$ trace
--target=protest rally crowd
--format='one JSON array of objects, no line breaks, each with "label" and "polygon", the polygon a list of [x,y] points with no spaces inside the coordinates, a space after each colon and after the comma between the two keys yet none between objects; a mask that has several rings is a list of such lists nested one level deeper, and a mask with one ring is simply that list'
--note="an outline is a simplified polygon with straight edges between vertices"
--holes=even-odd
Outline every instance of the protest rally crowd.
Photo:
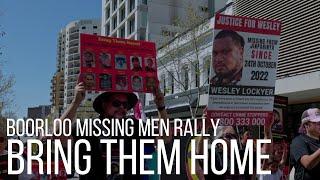
[{"label": "protest rally crowd", "polygon": [[[236,180],[280,180],[292,178],[299,180],[320,179],[320,109],[311,107],[303,112],[301,118],[300,135],[294,138],[291,142],[285,138],[276,142],[272,130],[285,128],[282,117],[277,111],[271,111],[272,117],[256,130],[248,124],[245,128],[236,125],[226,126],[219,126],[215,136],[196,138],[197,144],[197,154],[201,154],[211,150],[209,146],[206,150],[203,145],[206,140],[210,141],[221,139],[227,144],[227,153],[218,145],[214,154],[207,153],[214,158],[209,157],[209,169],[214,165],[219,170],[226,166],[227,168],[226,173],[219,175],[209,170],[206,175],[203,170],[204,162],[198,159],[196,163],[196,175],[190,175],[190,171],[186,165],[186,171],[173,177],[177,179],[188,179],[213,180],[217,179]],[[122,75],[111,79],[111,71],[107,74],[91,73],[98,63],[93,63],[92,53],[86,51],[83,55],[85,68],[91,71],[90,75],[86,72],[81,72],[87,76],[82,76],[82,81],[75,86],[74,99],[60,118],[62,121],[66,119],[75,120],[77,111],[85,98],[87,89],[91,90],[98,86],[100,87],[96,89],[110,89],[106,91],[102,91],[94,100],[92,106],[99,115],[99,119],[125,119],[130,118],[134,120],[132,126],[135,130],[139,128],[139,120],[132,116],[131,110],[136,106],[139,100],[138,96],[134,93],[137,89],[141,92],[152,93],[159,117],[163,121],[169,121],[170,115],[167,113],[165,99],[156,80],[156,66],[152,58],[148,57],[142,65],[141,59],[135,56],[131,58],[132,68],[126,68],[126,56],[115,56],[118,60],[115,66]],[[136,149],[132,149],[132,139],[163,139],[168,147],[176,137],[171,134],[158,137],[141,137],[135,132],[133,136],[113,137],[79,136],[73,127],[71,136],[62,135],[57,137],[38,137],[45,143],[48,138],[59,139],[66,150],[71,147],[65,146],[70,139],[75,143],[80,140],[86,139],[91,145],[90,151],[80,145],[79,151],[80,157],[91,156],[91,168],[88,172],[78,176],[82,180],[128,180],[151,179],[160,179],[162,175],[146,175],[132,172],[133,167],[139,169],[141,165],[139,160],[134,164],[129,160],[125,160],[124,173],[120,174],[119,163],[118,165],[120,150],[119,145],[112,146],[111,153],[111,172],[107,173],[106,160],[107,147],[100,144],[100,139],[122,139],[128,148],[124,148],[124,154],[135,154],[138,160],[141,154],[140,144],[137,140]],[[215,37],[213,48],[213,58],[212,67],[214,74],[210,81],[210,86],[234,86],[244,81],[243,65],[244,43],[244,38],[232,30],[222,30]],[[258,139],[270,139],[271,143],[262,144],[262,154],[269,155],[269,159],[263,159],[261,163],[254,160],[253,164],[261,164],[261,169],[270,171],[270,174],[258,174],[255,167],[250,174],[247,161],[244,173],[240,173],[240,169],[236,169],[235,173],[231,173],[231,165],[229,161],[225,166],[223,159],[225,153],[230,156],[230,141],[236,141],[239,148],[241,160],[246,156],[246,145],[249,139],[254,141]],[[6,175],[8,163],[4,158],[8,158],[6,124],[0,124],[0,151],[1,159],[0,168],[0,179],[34,179],[47,178],[46,175],[28,174],[25,170],[19,175],[9,175],[1,177],[1,173]],[[101,57],[104,62],[103,67],[108,68],[114,65],[109,61],[114,54],[101,53]],[[156,150],[157,144],[144,145],[144,153],[153,154]],[[49,179],[63,179],[72,178],[73,174],[64,173],[59,175],[51,175]],[[147,169],[156,169],[153,165],[158,163],[156,158],[144,164]],[[208,121],[211,117],[208,112],[211,107],[210,103],[204,110],[202,117]],[[19,163],[25,163],[28,158],[28,149],[25,149],[23,155],[24,162],[19,161],[13,166],[20,167]],[[86,159],[80,159],[76,163],[83,169],[88,166]],[[105,80],[99,86],[95,77],[100,77]],[[213,127],[205,126],[206,131],[211,132]],[[128,87],[129,83],[124,83],[132,80],[132,87]],[[253,145],[253,152],[257,150],[257,144]],[[20,152],[19,148],[13,147],[15,151]],[[92,131],[97,131],[96,127],[92,127]],[[46,153],[41,158],[45,159]],[[36,147],[33,153],[37,153]],[[144,75],[141,71],[146,71]],[[170,155],[171,151],[166,153]]]},{"label": "protest rally crowd", "polygon": [[[295,179],[315,179],[319,177],[320,157],[319,143],[320,129],[320,109],[313,108],[305,111],[302,116],[300,129],[301,135],[297,136],[292,142],[289,149],[286,143],[278,144],[266,144],[263,148],[264,153],[269,154],[270,158],[262,162],[263,169],[271,171],[271,174],[261,175],[255,174],[251,175],[246,172],[243,174],[236,174],[232,175],[228,173],[221,175],[216,175],[210,172],[206,175],[200,172],[197,175],[199,179],[256,179],[265,180],[270,179],[274,180],[279,179],[289,179],[288,174],[284,174],[284,169],[289,160],[292,162],[290,166],[291,171],[295,171],[294,174]],[[128,112],[138,100],[133,93],[102,93],[94,102],[94,109],[104,117],[111,117],[122,118],[126,116]],[[82,152],[80,153],[92,155],[93,162],[90,172],[85,175],[81,175],[79,179],[105,179],[106,175],[104,163],[102,159],[103,153],[98,141],[99,137],[73,137],[74,142],[78,139],[88,139],[92,146],[91,152]],[[237,140],[240,148],[244,148],[248,139],[253,139],[251,131],[247,130],[239,134],[237,127],[229,126],[220,126],[217,136],[209,138],[222,139],[227,142],[233,139]],[[75,114],[77,109],[84,97],[84,87],[82,82],[76,86],[76,94],[75,99],[72,104],[62,118],[72,118]],[[114,173],[107,179],[143,179],[143,175],[131,175],[131,166],[125,166],[125,174],[121,176],[117,174],[118,170],[115,166]],[[6,133],[5,124],[2,124],[0,134],[0,156],[6,155]],[[162,94],[159,91],[155,96],[155,101],[158,107],[160,116],[165,117],[167,116]],[[271,130],[274,123],[272,122],[264,127],[264,139],[272,139],[272,134]],[[19,179],[37,179],[33,174],[29,175],[25,171],[19,175]],[[216,155],[216,164],[221,163],[221,150]],[[201,154],[204,151],[199,144],[199,149],[197,153]],[[164,137],[169,144],[173,137]],[[128,137],[127,141],[131,138],[138,139],[144,137],[138,137],[134,135],[133,137]],[[23,157],[27,160],[26,151]],[[85,165],[80,161],[80,167]],[[201,161],[199,161],[199,167],[201,170]],[[290,159],[287,155],[290,150]],[[132,154],[130,150],[125,153]],[[44,140],[47,138],[43,137],[40,139]],[[70,137],[59,137],[62,139]],[[242,157],[244,152],[240,151]],[[221,164],[217,166],[222,168]],[[135,166],[139,167],[139,163]],[[285,171],[289,172],[289,168]],[[72,178],[72,175],[67,176]],[[14,148],[17,152],[19,150]]]}]

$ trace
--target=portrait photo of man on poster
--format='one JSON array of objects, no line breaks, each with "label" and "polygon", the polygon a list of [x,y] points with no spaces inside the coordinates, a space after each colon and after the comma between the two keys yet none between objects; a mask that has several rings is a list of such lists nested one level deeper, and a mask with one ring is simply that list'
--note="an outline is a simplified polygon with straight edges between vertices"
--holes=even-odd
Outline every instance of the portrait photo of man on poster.
[{"label": "portrait photo of man on poster", "polygon": [[107,53],[103,52],[101,53],[100,54],[100,63],[101,61],[102,68],[111,68],[112,66],[112,64],[111,55]]},{"label": "portrait photo of man on poster", "polygon": [[85,67],[95,67],[95,62],[94,53],[89,51],[85,51],[83,54],[83,63]]},{"label": "portrait photo of man on poster", "polygon": [[118,69],[123,70],[127,69],[127,65],[126,58],[124,55],[116,55],[115,58],[115,68]]},{"label": "portrait photo of man on poster", "polygon": [[131,59],[131,70],[134,71],[142,71],[141,60],[141,58],[136,56],[133,56],[129,59]]},{"label": "portrait photo of man on poster", "polygon": [[214,38],[212,54],[212,68],[215,75],[210,79],[210,84],[215,85],[237,85],[242,77],[243,62],[244,46],[245,43],[243,37],[236,32],[231,30],[221,30]]}]

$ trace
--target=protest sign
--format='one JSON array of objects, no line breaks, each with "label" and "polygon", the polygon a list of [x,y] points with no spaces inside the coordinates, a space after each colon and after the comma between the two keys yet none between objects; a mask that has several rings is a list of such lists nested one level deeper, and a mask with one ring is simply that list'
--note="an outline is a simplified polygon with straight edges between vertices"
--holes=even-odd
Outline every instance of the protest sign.
[{"label": "protest sign", "polygon": [[275,90],[276,71],[280,41],[281,22],[277,21],[217,14],[215,18],[214,29],[211,75],[209,91],[208,112],[208,118],[220,118],[220,125],[263,125],[273,118],[274,88]]},{"label": "protest sign", "polygon": [[158,87],[156,52],[155,43],[150,42],[116,38],[84,34],[80,34],[80,39],[80,75],[79,80],[83,82],[87,90],[100,91],[125,92],[153,92],[154,87]]},{"label": "protest sign", "polygon": [[273,134],[286,134],[284,131],[285,124],[286,126],[289,123],[285,122],[287,119],[287,113],[288,99],[287,97],[279,96],[275,96],[274,101],[274,110],[273,108],[274,123],[272,127],[272,130]]}]

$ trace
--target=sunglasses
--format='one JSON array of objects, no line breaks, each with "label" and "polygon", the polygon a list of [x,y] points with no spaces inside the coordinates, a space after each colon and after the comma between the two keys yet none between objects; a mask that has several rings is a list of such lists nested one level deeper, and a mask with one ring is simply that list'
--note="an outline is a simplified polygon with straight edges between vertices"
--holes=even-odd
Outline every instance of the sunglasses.
[{"label": "sunglasses", "polygon": [[4,143],[5,142],[5,138],[4,137],[0,137],[0,143]]},{"label": "sunglasses", "polygon": [[122,102],[118,100],[116,100],[112,102],[112,106],[117,108],[121,106],[121,105],[126,109],[130,108],[129,107],[129,103],[126,101]]}]

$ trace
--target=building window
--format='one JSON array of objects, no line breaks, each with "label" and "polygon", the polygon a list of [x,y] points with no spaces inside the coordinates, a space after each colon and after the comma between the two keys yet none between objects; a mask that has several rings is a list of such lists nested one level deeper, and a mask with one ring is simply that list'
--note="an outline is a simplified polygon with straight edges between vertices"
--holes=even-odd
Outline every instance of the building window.
[{"label": "building window", "polygon": [[166,91],[166,78],[165,74],[162,74],[161,77],[160,83],[161,87],[160,85],[162,91],[165,97]]},{"label": "building window", "polygon": [[208,56],[204,58],[203,63],[203,82],[204,80],[203,84],[208,84],[210,80],[210,70],[211,56]]},{"label": "building window", "polygon": [[195,65],[195,87],[199,87],[200,83],[200,73],[199,66],[199,62],[195,62],[194,67]]},{"label": "building window", "polygon": [[97,29],[97,26],[93,26],[93,29]]},{"label": "building window", "polygon": [[188,67],[187,65],[183,67],[182,70],[183,85],[184,86],[183,88],[184,90],[188,90],[189,88],[189,72]]},{"label": "building window", "polygon": [[129,0],[129,11],[131,12],[135,7],[135,0]]},{"label": "building window", "polygon": [[125,18],[125,8],[122,8],[120,11],[120,22],[122,22]]},{"label": "building window", "polygon": [[106,13],[105,15],[106,17],[106,21],[110,16],[110,7],[109,5],[106,9]]},{"label": "building window", "polygon": [[82,26],[81,29],[86,29],[86,27],[84,26]]},{"label": "building window", "polygon": [[129,35],[133,33],[135,29],[135,20],[133,17],[129,22]]},{"label": "building window", "polygon": [[170,88],[171,94],[174,94],[174,75],[172,71],[170,74],[170,77],[169,81],[170,79],[169,83],[170,81],[170,86],[171,90]]},{"label": "building window", "polygon": [[113,28],[114,30],[117,26],[117,16],[113,17]]},{"label": "building window", "polygon": [[148,15],[148,13],[143,11],[141,13],[141,26],[143,27],[147,27]]},{"label": "building window", "polygon": [[125,37],[125,27],[122,27],[120,30],[120,37],[123,38]]},{"label": "building window", "polygon": [[113,0],[113,10],[114,12],[117,8],[117,0]]},{"label": "building window", "polygon": [[105,27],[105,35],[107,35],[107,37],[110,33],[110,24],[107,24]]},{"label": "building window", "polygon": [[147,0],[142,0],[142,4],[148,5],[147,4]]},{"label": "building window", "polygon": [[200,81],[200,77],[199,62],[197,61],[193,62],[192,63],[192,70],[191,68],[192,76],[192,83],[193,81],[192,86],[194,88],[199,87]]}]

